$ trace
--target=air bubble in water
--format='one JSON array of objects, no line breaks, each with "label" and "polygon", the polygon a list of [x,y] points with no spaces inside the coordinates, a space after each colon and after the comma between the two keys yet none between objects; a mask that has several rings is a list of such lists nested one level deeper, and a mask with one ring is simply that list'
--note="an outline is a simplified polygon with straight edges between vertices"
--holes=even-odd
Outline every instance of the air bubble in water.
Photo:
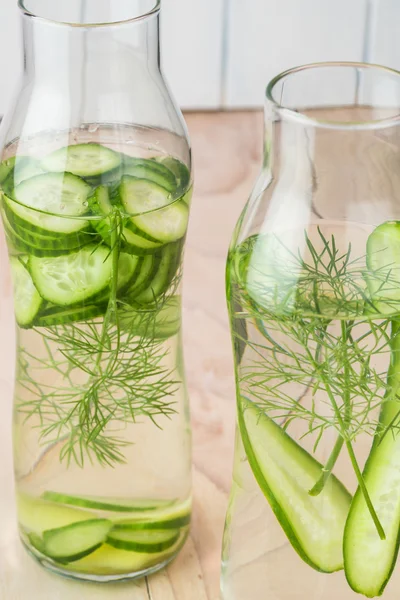
[{"label": "air bubble in water", "polygon": [[93,125],[89,125],[88,130],[89,133],[94,133],[98,131],[99,127],[99,125],[95,124],[91,124]]},{"label": "air bubble in water", "polygon": [[83,205],[85,208],[88,207],[89,204],[86,200],[85,202],[84,200]]},{"label": "air bubble in water", "polygon": [[63,204],[60,205],[60,210],[63,211],[65,210],[66,206]]}]

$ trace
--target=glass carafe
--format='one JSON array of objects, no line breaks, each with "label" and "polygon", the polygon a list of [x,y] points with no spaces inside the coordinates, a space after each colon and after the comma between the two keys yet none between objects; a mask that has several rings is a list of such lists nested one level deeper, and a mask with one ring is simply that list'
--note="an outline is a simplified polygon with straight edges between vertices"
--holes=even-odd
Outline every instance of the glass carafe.
[{"label": "glass carafe", "polygon": [[14,461],[21,540],[33,556],[50,569],[72,577],[103,581],[133,578],[157,570],[174,558],[187,538],[191,509],[191,440],[181,335],[181,293],[182,261],[192,190],[190,147],[183,118],[172,99],[160,68],[158,0],[80,0],[72,1],[20,0],[24,35],[24,70],[15,103],[2,124],[0,177],[1,209],[14,285],[14,301],[18,335],[14,422]]},{"label": "glass carafe", "polygon": [[284,73],[271,82],[267,90],[265,158],[262,172],[234,233],[227,267],[227,291],[235,357],[238,421],[233,482],[223,548],[222,595],[223,600],[319,598],[349,600],[360,596],[396,599],[400,591],[400,573],[396,566],[400,525],[400,175],[400,73],[381,67],[350,63],[310,65]]}]

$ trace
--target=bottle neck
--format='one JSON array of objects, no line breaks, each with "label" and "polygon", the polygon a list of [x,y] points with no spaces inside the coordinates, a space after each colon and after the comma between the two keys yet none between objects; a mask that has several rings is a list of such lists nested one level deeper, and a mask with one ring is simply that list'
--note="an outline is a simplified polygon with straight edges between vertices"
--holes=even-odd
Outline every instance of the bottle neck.
[{"label": "bottle neck", "polygon": [[157,13],[139,20],[94,27],[77,26],[60,24],[23,15],[24,56],[24,77],[34,83],[46,82],[46,85],[55,87],[61,84],[72,86],[78,76],[82,82],[82,75],[89,83],[94,77],[96,81],[100,78],[114,86],[122,85],[125,77],[135,77],[135,71],[140,70],[143,77],[143,71],[156,72],[160,70],[159,14]]},{"label": "bottle neck", "polygon": [[[376,110],[368,106],[360,107],[347,106],[336,109],[337,116],[351,119],[355,126],[331,127],[324,126],[322,120],[318,123],[295,117],[282,117],[269,108],[266,115],[264,167],[260,191],[270,185],[271,195],[268,208],[282,224],[308,222],[313,219],[342,220],[374,224],[385,218],[389,220],[398,212],[398,200],[392,188],[392,183],[375,175],[380,168],[383,174],[387,166],[395,163],[398,152],[398,126],[357,127],[357,118],[361,124],[371,122]],[[316,110],[314,116],[324,118],[324,110]]]}]

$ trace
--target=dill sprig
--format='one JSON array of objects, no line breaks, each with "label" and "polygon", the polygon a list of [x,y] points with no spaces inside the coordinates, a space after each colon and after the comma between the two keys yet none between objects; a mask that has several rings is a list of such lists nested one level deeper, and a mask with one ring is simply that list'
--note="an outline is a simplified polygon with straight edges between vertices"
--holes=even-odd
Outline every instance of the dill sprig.
[{"label": "dill sprig", "polygon": [[[119,246],[121,238],[121,219],[116,211],[111,229],[111,249],[113,270],[108,307],[103,317],[82,323],[73,323],[33,329],[42,342],[42,350],[37,346],[33,352],[26,347],[19,348],[18,365],[18,396],[17,411],[28,420],[35,419],[43,446],[61,443],[60,460],[83,467],[87,459],[92,463],[96,461],[105,467],[125,462],[124,448],[130,444],[124,435],[127,425],[149,419],[157,426],[161,428],[160,418],[169,418],[176,413],[174,396],[182,383],[176,379],[174,367],[169,367],[167,359],[169,351],[164,342],[151,335],[158,312],[163,306],[167,296],[159,298],[151,310],[135,312],[135,327],[128,327],[126,321],[121,323],[121,315],[126,308],[125,303],[117,298]],[[181,276],[180,271],[172,282],[168,295],[177,291]],[[49,372],[53,378],[49,382]]]},{"label": "dill sprig", "polygon": [[394,434],[400,429],[400,414],[384,429],[379,424],[379,412],[385,402],[394,400],[387,369],[381,371],[380,364],[389,365],[392,346],[392,324],[395,317],[396,300],[392,294],[384,306],[383,314],[378,313],[386,293],[394,289],[396,280],[391,266],[372,273],[367,269],[365,256],[354,259],[351,243],[344,253],[337,247],[334,235],[328,240],[319,228],[316,248],[306,233],[304,253],[294,253],[274,236],[256,236],[247,240],[231,259],[231,301],[235,349],[240,348],[238,376],[241,393],[251,398],[258,407],[287,429],[293,423],[301,420],[307,424],[302,437],[313,436],[315,452],[328,429],[337,431],[337,439],[319,479],[310,491],[311,496],[322,492],[344,447],[347,451],[360,487],[380,537],[384,539],[385,535],[369,496],[352,446],[360,434],[385,437],[389,430]]}]

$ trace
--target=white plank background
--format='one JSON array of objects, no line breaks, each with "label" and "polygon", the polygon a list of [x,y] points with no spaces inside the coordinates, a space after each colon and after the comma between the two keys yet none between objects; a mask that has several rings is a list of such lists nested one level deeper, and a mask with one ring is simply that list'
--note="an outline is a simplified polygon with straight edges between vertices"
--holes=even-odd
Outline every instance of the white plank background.
[{"label": "white plank background", "polygon": [[5,111],[12,99],[20,71],[22,50],[21,45],[21,37],[18,16],[17,0],[0,0],[0,115],[4,114]]},{"label": "white plank background", "polygon": [[222,36],[223,28],[223,14],[224,0],[162,0],[162,44],[164,71],[173,93],[180,105],[186,108],[201,108],[210,109],[219,107],[221,97]]},{"label": "white plank background", "polygon": [[361,60],[364,34],[365,10],[366,5],[365,0],[296,0],[251,0],[251,10],[248,3],[241,0],[231,0],[229,57],[227,79],[226,99],[228,105],[239,107],[260,105],[263,100],[265,87],[272,77],[287,68],[312,62],[327,60]]},{"label": "white plank background", "polygon": [[[175,96],[182,107],[188,109],[216,109],[222,106],[229,108],[262,106],[266,83],[276,74],[282,70],[298,64],[324,60],[362,60],[367,6],[371,8],[370,42],[367,55],[369,60],[400,68],[400,38],[398,34],[400,18],[400,0],[285,0],[163,0],[162,34],[164,71]],[[11,100],[20,64],[20,36],[18,18],[17,0],[0,0],[0,115],[4,113]]]},{"label": "white plank background", "polygon": [[392,68],[400,70],[400,4],[399,0],[368,0],[370,8],[371,16],[369,31],[369,36],[370,42],[366,48],[366,55],[369,62],[374,62],[388,66]]}]

